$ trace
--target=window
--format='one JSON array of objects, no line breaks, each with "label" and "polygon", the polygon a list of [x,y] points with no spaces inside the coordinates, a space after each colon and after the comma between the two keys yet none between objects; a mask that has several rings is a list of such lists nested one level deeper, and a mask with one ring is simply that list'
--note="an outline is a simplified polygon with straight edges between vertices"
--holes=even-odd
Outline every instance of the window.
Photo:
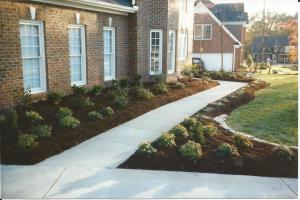
[{"label": "window", "polygon": [[180,32],[180,52],[179,57],[182,61],[183,60],[187,58],[188,44],[188,32],[187,28],[184,32],[183,28]]},{"label": "window", "polygon": [[194,26],[194,39],[197,40],[211,40],[212,38],[212,25],[210,24],[199,24]]},{"label": "window", "polygon": [[162,30],[151,30],[150,33],[150,75],[162,74],[162,40],[163,39],[162,32],[163,34]]},{"label": "window", "polygon": [[115,29],[112,27],[104,27],[103,35],[104,47],[104,80],[107,81],[115,79],[116,75],[115,70]]},{"label": "window", "polygon": [[71,77],[71,85],[85,85],[86,83],[86,64],[85,43],[85,30],[84,26],[80,25],[72,25],[70,26],[69,27],[69,41],[70,57]]},{"label": "window", "polygon": [[44,43],[44,36],[43,23],[35,21],[20,21],[20,34],[22,59],[23,73],[23,83],[24,89],[30,89],[32,93],[38,93],[46,91],[46,73],[45,66]]},{"label": "window", "polygon": [[174,73],[175,71],[175,56],[176,42],[175,44],[176,39],[176,35],[174,30],[170,30],[169,32],[168,49],[168,73]]}]

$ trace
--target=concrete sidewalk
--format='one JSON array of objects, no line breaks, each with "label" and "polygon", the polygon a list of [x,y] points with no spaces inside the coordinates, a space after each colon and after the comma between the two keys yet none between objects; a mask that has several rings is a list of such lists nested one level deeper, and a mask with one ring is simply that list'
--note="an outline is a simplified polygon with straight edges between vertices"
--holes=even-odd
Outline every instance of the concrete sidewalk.
[{"label": "concrete sidewalk", "polygon": [[211,89],[163,106],[86,141],[58,155],[52,157],[34,166],[1,166],[2,177],[1,184],[2,198],[119,198],[224,198],[297,198],[297,179],[266,178],[262,177],[240,176],[194,173],[116,169],[117,166],[129,158],[136,150],[142,141],[153,141],[163,133],[209,104],[225,96],[246,85],[245,83],[229,82],[220,81],[221,85]]}]

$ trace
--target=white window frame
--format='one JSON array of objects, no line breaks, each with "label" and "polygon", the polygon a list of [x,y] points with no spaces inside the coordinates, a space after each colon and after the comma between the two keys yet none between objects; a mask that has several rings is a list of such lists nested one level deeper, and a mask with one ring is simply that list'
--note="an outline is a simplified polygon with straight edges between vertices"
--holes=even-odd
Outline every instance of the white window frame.
[{"label": "white window frame", "polygon": [[186,60],[188,56],[188,30],[186,29],[181,29],[180,32],[180,43],[179,60]]},{"label": "white window frame", "polygon": [[[158,75],[162,74],[162,57],[163,41],[163,30],[161,29],[152,29],[150,30],[149,45],[149,74],[152,75]],[[158,31],[160,39],[159,44],[159,71],[158,73],[154,71],[151,71],[151,63],[152,55],[151,57],[152,45],[152,33],[156,32],[154,33],[157,33]]]},{"label": "white window frame", "polygon": [[[194,27],[194,40],[212,40],[212,24],[195,24]],[[210,37],[208,38],[204,38],[204,27],[207,27],[205,26],[210,26],[210,31],[211,29],[210,33]],[[201,36],[197,35],[196,34],[196,29],[197,27],[201,27]]]},{"label": "white window frame", "polygon": [[[37,88],[30,88],[31,94],[33,94],[42,93],[47,91],[46,77],[46,73],[45,54],[44,35],[44,29],[43,22],[39,21],[25,20],[20,20],[19,23],[19,28],[21,24],[22,25],[36,25],[38,26],[39,34],[39,47],[40,54],[39,58],[40,70],[40,81],[41,87]],[[25,90],[26,88],[25,83],[23,79],[23,84]],[[21,39],[21,32],[19,33],[20,37],[20,41]],[[24,59],[22,55],[21,56],[22,60]],[[22,65],[22,69],[24,70],[23,67],[23,63]],[[24,75],[24,71],[23,72],[23,77]]]},{"label": "white window frame", "polygon": [[[173,60],[168,60],[168,73],[170,74],[175,72],[176,58],[176,31],[172,30],[169,30],[169,38],[168,42],[170,42],[170,35],[173,34],[174,34],[173,41],[172,39],[171,43],[172,41],[173,51],[170,51],[169,46],[171,44],[168,44],[168,59],[169,57],[169,53],[172,53],[172,57],[171,59]],[[172,69],[169,69],[169,65],[171,61],[172,63]]]},{"label": "white window frame", "polygon": [[105,66],[103,65],[104,67],[104,81],[110,81],[116,79],[116,66],[115,62],[116,63],[115,42],[116,42],[115,39],[115,28],[113,27],[103,27],[103,63],[104,65],[105,59],[104,61],[105,57],[105,52],[104,47],[105,49],[104,42],[104,31],[112,31],[112,63],[111,61],[112,65],[112,75],[110,76],[105,76]]},{"label": "white window frame", "polygon": [[[70,63],[70,74],[71,86],[75,85],[78,86],[82,86],[87,84],[86,73],[86,47],[85,30],[85,26],[83,25],[69,25],[68,29],[75,28],[80,29],[81,33],[81,64],[82,80],[80,81],[72,81],[72,73],[71,60]],[[71,58],[71,56],[70,43],[69,46],[69,55]]]}]

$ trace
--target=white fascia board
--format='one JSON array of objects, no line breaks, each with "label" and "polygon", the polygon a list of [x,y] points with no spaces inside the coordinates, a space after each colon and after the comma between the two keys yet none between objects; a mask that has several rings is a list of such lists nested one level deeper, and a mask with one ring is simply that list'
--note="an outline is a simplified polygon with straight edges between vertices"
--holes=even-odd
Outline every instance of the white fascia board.
[{"label": "white fascia board", "polygon": [[99,2],[101,1],[96,2],[92,0],[31,0],[37,2],[53,4],[63,6],[78,8],[83,9],[91,10],[95,11],[108,13],[122,15],[128,15],[128,13],[134,13],[138,11],[138,6],[130,7],[103,2]]},{"label": "white fascia board", "polygon": [[244,25],[248,23],[245,21],[227,21],[222,23],[225,25]]},{"label": "white fascia board", "polygon": [[197,14],[203,14],[207,13],[208,14],[216,21],[218,25],[222,27],[225,32],[236,42],[240,44],[238,45],[242,45],[240,41],[227,29],[224,23],[223,22],[223,27],[222,24],[222,23],[208,8],[201,2],[199,2],[197,6],[194,9],[194,13]]}]

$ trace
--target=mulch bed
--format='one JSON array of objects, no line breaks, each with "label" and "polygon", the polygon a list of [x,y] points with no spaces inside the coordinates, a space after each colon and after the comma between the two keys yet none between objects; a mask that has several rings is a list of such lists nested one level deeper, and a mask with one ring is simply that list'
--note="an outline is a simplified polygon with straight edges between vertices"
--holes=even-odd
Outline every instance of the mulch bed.
[{"label": "mulch bed", "polygon": [[[153,144],[153,146],[157,148],[158,152],[154,155],[147,156],[136,153],[125,162],[119,166],[119,168],[134,169],[162,170],[210,173],[232,174],[239,175],[248,175],[272,177],[289,177],[294,178],[298,177],[298,153],[294,149],[295,157],[292,161],[281,161],[272,157],[271,152],[273,146],[259,143],[255,141],[251,140],[253,144],[253,148],[247,148],[239,149],[240,157],[236,158],[228,158],[224,159],[217,156],[215,151],[220,144],[225,142],[230,144],[234,144],[233,136],[228,135],[220,129],[218,129],[218,134],[212,137],[206,138],[207,142],[205,145],[202,145],[202,150],[203,156],[201,160],[195,163],[185,158],[179,154],[179,148],[187,141],[184,139],[176,139],[176,146],[169,148],[160,148]],[[205,123],[214,123],[211,121],[206,119]]]},{"label": "mulch bed", "polygon": [[[185,143],[187,139],[176,139],[176,146],[169,148],[158,148],[153,142],[153,146],[157,148],[158,152],[154,155],[150,156],[141,155],[136,153],[125,162],[118,167],[121,168],[158,170],[181,171],[211,173],[264,176],[271,177],[290,177],[294,178],[298,177],[298,153],[296,149],[292,149],[295,155],[293,160],[289,161],[281,161],[272,157],[271,153],[274,146],[272,145],[260,143],[250,139],[253,144],[253,148],[247,148],[239,149],[240,157],[236,158],[232,158],[222,159],[216,155],[216,148],[222,143],[234,144],[233,136],[229,135],[227,131],[220,127],[211,119],[202,117],[203,115],[211,117],[215,117],[221,114],[228,114],[238,107],[249,102],[255,98],[255,92],[268,86],[268,84],[264,82],[252,82],[249,86],[243,89],[243,93],[238,91],[234,94],[218,101],[223,103],[218,105],[214,104],[209,105],[204,109],[195,115],[204,124],[210,123],[215,125],[218,129],[218,134],[212,137],[206,138],[207,142],[202,148],[203,156],[201,160],[195,163],[181,156],[178,151],[181,145]],[[226,98],[227,101],[222,101]]]},{"label": "mulch bed", "polygon": [[[53,126],[53,133],[51,137],[47,139],[38,139],[39,146],[31,150],[20,149],[17,144],[18,131],[13,131],[4,127],[0,127],[3,133],[1,138],[2,148],[2,156],[1,160],[3,164],[22,164],[24,165],[35,164],[45,159],[62,152],[65,150],[77,145],[82,142],[116,126],[135,118],[153,109],[191,95],[214,87],[219,84],[215,81],[206,81],[186,79],[179,80],[187,86],[182,89],[173,89],[169,85],[169,93],[162,95],[156,95],[152,100],[141,100],[134,96],[130,96],[130,101],[128,106],[124,109],[118,110],[112,104],[111,98],[106,93],[98,97],[89,95],[92,101],[96,103],[96,106],[91,110],[98,110],[103,106],[111,106],[116,113],[101,120],[93,121],[89,120],[87,116],[88,111],[84,110],[74,110],[74,116],[81,121],[80,126],[75,129],[62,128],[58,126],[58,119],[55,117],[60,106],[61,107],[70,107],[72,95],[65,97],[57,107],[47,102],[38,102],[33,105],[33,110],[39,112],[44,119],[44,123]],[[24,134],[33,127],[32,123],[28,123],[24,116],[25,110],[19,110],[19,123],[20,129]]]}]

